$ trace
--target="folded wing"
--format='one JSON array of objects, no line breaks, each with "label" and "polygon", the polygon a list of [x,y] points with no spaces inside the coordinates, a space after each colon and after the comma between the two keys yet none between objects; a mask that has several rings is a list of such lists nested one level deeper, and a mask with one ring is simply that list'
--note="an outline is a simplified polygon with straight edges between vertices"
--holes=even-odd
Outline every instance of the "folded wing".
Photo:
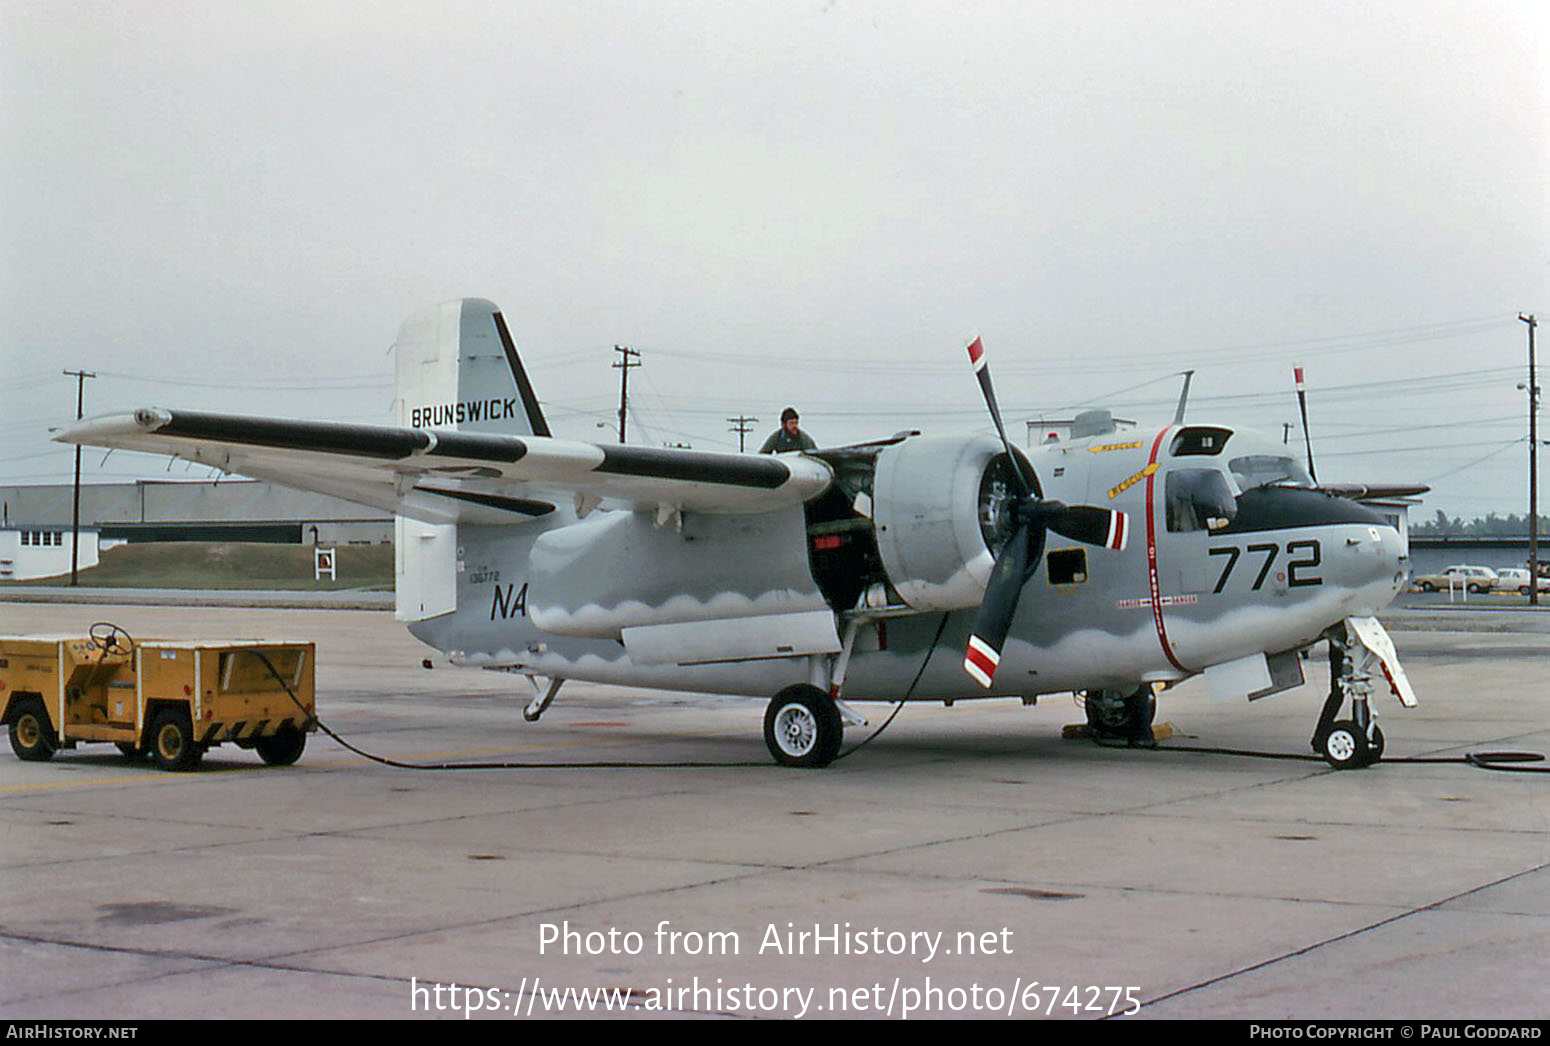
[{"label": "folded wing", "polygon": [[53,437],[62,442],[169,455],[235,473],[342,498],[431,523],[512,522],[549,513],[560,498],[573,497],[588,506],[601,502],[666,515],[684,511],[736,514],[761,512],[804,502],[827,488],[832,474],[822,461],[797,455],[763,456],[599,444],[530,435],[520,436],[253,417],[149,408],[79,422]]}]

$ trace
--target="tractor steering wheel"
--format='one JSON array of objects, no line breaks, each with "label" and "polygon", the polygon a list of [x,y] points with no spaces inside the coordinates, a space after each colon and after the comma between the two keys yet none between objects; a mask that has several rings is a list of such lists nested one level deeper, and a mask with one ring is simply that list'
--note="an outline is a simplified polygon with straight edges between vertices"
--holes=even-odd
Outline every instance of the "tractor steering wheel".
[{"label": "tractor steering wheel", "polygon": [[106,654],[120,653],[126,656],[132,655],[135,648],[134,641],[128,632],[119,626],[110,622],[98,622],[91,625],[88,633],[91,640]]}]

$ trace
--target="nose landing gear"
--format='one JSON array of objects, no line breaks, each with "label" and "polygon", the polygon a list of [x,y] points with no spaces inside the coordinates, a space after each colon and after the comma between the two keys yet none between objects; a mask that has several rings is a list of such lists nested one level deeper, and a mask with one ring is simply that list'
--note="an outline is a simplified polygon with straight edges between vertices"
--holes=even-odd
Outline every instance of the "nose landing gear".
[{"label": "nose landing gear", "polygon": [[[1386,742],[1371,707],[1375,672],[1381,674],[1403,706],[1413,707],[1417,702],[1386,633],[1374,618],[1350,618],[1325,633],[1329,644],[1331,686],[1310,744],[1334,769],[1358,769],[1380,761]],[[1347,698],[1351,703],[1351,719],[1337,719]]]}]

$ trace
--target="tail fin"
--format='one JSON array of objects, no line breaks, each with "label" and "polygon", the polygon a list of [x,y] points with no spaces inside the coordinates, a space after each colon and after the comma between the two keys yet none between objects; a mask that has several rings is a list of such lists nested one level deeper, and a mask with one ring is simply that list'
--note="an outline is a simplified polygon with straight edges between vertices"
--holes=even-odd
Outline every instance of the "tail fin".
[{"label": "tail fin", "polygon": [[[493,303],[479,299],[463,299],[425,308],[404,322],[396,343],[397,423],[409,427],[509,435],[551,435],[502,315]],[[413,622],[454,612],[457,608],[458,534],[456,525],[429,524],[399,516],[395,527],[397,619]]]},{"label": "tail fin", "polygon": [[401,326],[396,345],[397,423],[409,427],[501,434],[547,436],[551,434],[501,312],[487,300],[468,298],[432,306],[414,314]]}]

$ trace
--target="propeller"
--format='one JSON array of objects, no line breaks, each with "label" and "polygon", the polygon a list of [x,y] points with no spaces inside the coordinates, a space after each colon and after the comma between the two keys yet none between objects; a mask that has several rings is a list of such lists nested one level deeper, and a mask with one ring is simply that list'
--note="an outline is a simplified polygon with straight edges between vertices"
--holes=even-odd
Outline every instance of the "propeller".
[{"label": "propeller", "polygon": [[968,353],[988,409],[1011,466],[1013,531],[996,554],[994,567],[970,635],[964,663],[965,670],[984,687],[990,687],[1024,585],[1038,565],[1048,530],[1082,543],[1123,551],[1128,537],[1128,518],[1125,513],[1095,506],[1069,506],[1059,501],[1042,499],[1028,462],[1013,450],[1002,421],[981,338],[977,336],[967,345]]}]

